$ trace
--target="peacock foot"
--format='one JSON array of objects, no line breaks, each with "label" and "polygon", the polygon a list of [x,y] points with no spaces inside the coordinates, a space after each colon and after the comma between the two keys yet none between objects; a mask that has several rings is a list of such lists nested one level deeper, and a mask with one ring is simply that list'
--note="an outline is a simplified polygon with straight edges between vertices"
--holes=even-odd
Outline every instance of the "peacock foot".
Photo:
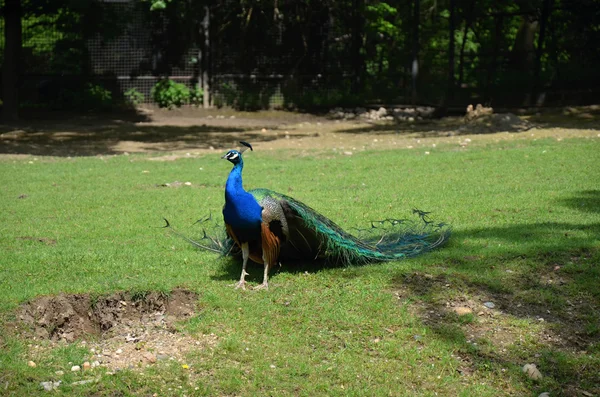
[{"label": "peacock foot", "polygon": [[266,283],[263,283],[254,287],[253,286],[253,290],[268,290],[268,283],[264,282]]},{"label": "peacock foot", "polygon": [[239,289],[246,290],[246,281],[240,280],[240,281],[234,284],[229,285],[232,286],[234,286],[234,289]]}]

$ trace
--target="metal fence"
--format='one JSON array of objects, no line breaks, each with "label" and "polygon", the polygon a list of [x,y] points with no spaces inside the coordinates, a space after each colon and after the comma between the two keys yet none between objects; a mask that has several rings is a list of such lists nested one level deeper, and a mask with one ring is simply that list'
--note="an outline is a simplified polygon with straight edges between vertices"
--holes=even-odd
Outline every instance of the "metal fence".
[{"label": "metal fence", "polygon": [[[67,106],[78,101],[77,94],[83,87],[99,86],[110,92],[113,99],[120,98],[131,89],[143,94],[143,102],[150,103],[152,87],[162,78],[167,77],[186,86],[204,88],[207,105],[232,105],[244,108],[323,106],[343,105],[356,100],[376,102],[407,102],[411,100],[410,61],[412,57],[409,39],[395,54],[401,65],[392,70],[368,71],[357,95],[356,82],[360,75],[353,60],[351,31],[343,31],[352,24],[333,23],[336,17],[316,6],[313,10],[298,11],[292,1],[282,1],[278,11],[283,15],[299,12],[312,12],[305,25],[291,25],[272,21],[278,13],[255,11],[264,23],[255,23],[253,29],[264,29],[264,32],[247,31],[230,23],[231,15],[225,12],[226,7],[204,7],[209,13],[198,11],[196,23],[177,24],[177,19],[164,14],[149,11],[147,2],[124,0],[106,0],[94,3],[98,6],[88,26],[78,20],[66,31],[56,15],[24,18],[21,93],[22,104],[33,106]],[[476,98],[494,97],[498,102],[515,103],[515,94],[523,96],[523,81],[531,81],[531,76],[516,76],[512,87],[495,85],[493,73],[499,75],[507,71],[507,54],[486,49],[465,53],[463,64],[471,65],[470,59],[479,61],[480,69],[465,67],[463,79],[477,82],[456,87],[453,103],[462,105]],[[421,51],[420,56],[424,63],[419,83],[419,102],[438,103],[445,94],[448,78],[445,48],[432,49]],[[585,102],[599,92],[596,86],[585,86],[583,77],[571,87],[557,85],[549,95],[554,103]],[[505,17],[499,21],[504,24],[519,16]],[[488,19],[499,26],[497,17],[491,15]],[[301,42],[297,29],[303,29],[302,39],[309,42]],[[443,18],[437,28],[449,23]],[[457,63],[459,46],[457,42]]]}]

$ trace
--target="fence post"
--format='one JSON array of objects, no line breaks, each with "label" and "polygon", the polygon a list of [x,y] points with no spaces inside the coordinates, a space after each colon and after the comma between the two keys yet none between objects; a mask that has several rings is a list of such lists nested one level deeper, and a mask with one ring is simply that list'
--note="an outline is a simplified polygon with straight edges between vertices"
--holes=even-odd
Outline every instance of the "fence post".
[{"label": "fence post", "polygon": [[204,34],[204,55],[202,64],[203,106],[205,109],[210,107],[210,88],[209,79],[210,57],[209,58],[210,50],[210,37],[209,33],[210,23],[210,10],[208,6],[204,6],[205,12],[204,19],[202,23]]}]

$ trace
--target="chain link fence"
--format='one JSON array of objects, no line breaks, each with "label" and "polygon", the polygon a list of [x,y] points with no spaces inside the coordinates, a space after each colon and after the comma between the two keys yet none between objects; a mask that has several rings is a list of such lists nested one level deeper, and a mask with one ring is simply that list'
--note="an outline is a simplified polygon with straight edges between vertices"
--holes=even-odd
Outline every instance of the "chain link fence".
[{"label": "chain link fence", "polygon": [[[356,15],[318,3],[309,8],[303,7],[304,2],[280,1],[251,10],[243,10],[239,2],[226,0],[209,7],[202,2],[172,2],[164,12],[151,12],[147,2],[123,0],[104,0],[89,3],[88,8],[72,11],[69,18],[61,14],[24,17],[21,87],[20,100],[25,107],[68,107],[94,101],[126,99],[137,92],[136,102],[152,103],[152,88],[164,77],[192,88],[203,88],[207,105],[253,109],[273,107],[290,108],[349,106],[360,103],[398,103],[411,101],[411,66],[412,56],[410,27],[406,28],[404,40],[382,54],[384,40],[367,36],[358,51],[353,36]],[[454,92],[450,103],[460,106],[477,100],[521,106],[533,76],[511,72],[506,43],[492,43],[490,48],[463,48],[461,25],[456,30]],[[548,102],[555,104],[590,102],[599,92],[593,68],[580,69],[578,78],[548,51],[542,57],[545,67],[541,77],[543,87],[548,89]],[[438,46],[427,45],[419,52],[420,68],[417,100],[422,103],[439,104],[447,96],[449,80],[447,43]],[[489,15],[478,22],[504,31],[515,24],[520,15]],[[423,25],[420,40],[425,43],[441,29],[447,29],[448,18],[441,18],[434,24]]]}]

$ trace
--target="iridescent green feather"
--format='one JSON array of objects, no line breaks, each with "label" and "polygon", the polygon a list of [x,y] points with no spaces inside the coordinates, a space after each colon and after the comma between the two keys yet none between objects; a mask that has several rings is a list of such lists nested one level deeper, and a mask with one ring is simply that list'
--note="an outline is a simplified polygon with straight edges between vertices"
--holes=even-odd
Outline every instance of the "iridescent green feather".
[{"label": "iridescent green feather", "polygon": [[[429,251],[444,244],[450,236],[450,227],[441,223],[435,223],[429,219],[428,213],[413,209],[414,220],[387,219],[380,221],[373,221],[366,229],[356,229],[355,234],[350,234],[335,223],[310,207],[291,197],[266,189],[256,189],[249,191],[259,203],[265,203],[268,199],[277,201],[283,208],[287,208],[286,219],[290,229],[290,235],[286,244],[294,249],[294,259],[312,260],[317,258],[345,265],[387,261],[416,256]],[[203,230],[203,237],[198,243],[194,242],[197,246],[227,255],[239,254],[239,250],[226,234],[223,227],[209,217],[201,221],[203,227],[210,227],[210,231]],[[282,249],[282,260],[286,259],[286,250]]]},{"label": "iridescent green feather", "polygon": [[256,189],[249,192],[260,202],[267,196],[287,203],[308,229],[313,230],[318,237],[320,256],[331,261],[347,264],[355,264],[386,261],[416,256],[444,244],[450,236],[450,228],[443,224],[437,224],[428,219],[428,214],[419,210],[412,211],[418,216],[416,221],[389,219],[373,222],[368,229],[358,229],[356,236],[345,231],[335,223],[308,206],[288,196],[265,189]]}]

